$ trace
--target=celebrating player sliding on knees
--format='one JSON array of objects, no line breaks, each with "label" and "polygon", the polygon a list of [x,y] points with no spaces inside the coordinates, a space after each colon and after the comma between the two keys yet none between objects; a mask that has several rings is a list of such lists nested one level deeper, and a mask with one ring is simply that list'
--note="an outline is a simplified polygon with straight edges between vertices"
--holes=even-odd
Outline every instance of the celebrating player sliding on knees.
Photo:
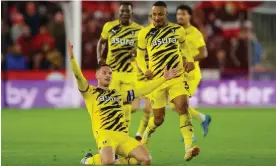
[{"label": "celebrating player sliding on knees", "polygon": [[[103,64],[97,68],[96,77],[98,81],[98,87],[89,85],[77,63],[74,58],[72,46],[68,40],[68,42],[70,61],[78,86],[84,100],[91,119],[93,132],[95,138],[97,143],[97,147],[99,150],[99,154],[93,155],[91,153],[87,153],[80,163],[87,165],[100,165],[123,164],[145,164],[143,165],[151,164],[151,157],[146,148],[133,138],[129,137],[127,133],[127,125],[125,121],[125,115],[122,109],[123,105],[123,102],[130,102],[137,98],[148,94],[169,80],[179,76],[177,69],[165,70],[163,76],[150,82],[145,86],[138,89],[135,88],[131,90],[119,92],[114,89],[110,89],[109,86],[112,79],[112,71],[109,65]],[[115,154],[125,157],[118,160],[115,160]]]}]

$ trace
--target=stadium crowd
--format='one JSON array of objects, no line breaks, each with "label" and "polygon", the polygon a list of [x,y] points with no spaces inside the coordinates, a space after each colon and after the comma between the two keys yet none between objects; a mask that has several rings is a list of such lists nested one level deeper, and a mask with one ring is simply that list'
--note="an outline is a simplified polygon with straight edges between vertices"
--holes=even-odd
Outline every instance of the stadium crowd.
[{"label": "stadium crowd", "polygon": [[[64,16],[60,7],[57,3],[49,2],[2,2],[1,35],[2,44],[1,49],[2,69],[5,68],[9,70],[44,69],[49,69],[54,70],[64,68],[65,56],[65,39]],[[235,71],[247,73],[250,64],[260,67],[261,58],[263,54],[263,50],[255,35],[252,30],[252,23],[247,18],[247,8],[233,3],[221,3],[201,2],[196,5],[193,16],[194,25],[200,29],[206,39],[209,57],[201,63],[202,68],[210,68],[219,69],[222,71]],[[118,7],[118,2],[83,2],[82,17],[82,68],[87,69],[96,68],[96,47],[103,24],[107,21],[112,20],[115,16],[114,14]],[[142,21],[133,19],[144,25]]]}]

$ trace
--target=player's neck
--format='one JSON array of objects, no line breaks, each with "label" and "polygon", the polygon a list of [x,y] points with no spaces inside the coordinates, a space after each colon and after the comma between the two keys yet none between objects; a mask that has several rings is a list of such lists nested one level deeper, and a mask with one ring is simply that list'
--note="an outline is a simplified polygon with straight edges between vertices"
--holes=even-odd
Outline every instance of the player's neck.
[{"label": "player's neck", "polygon": [[133,20],[129,20],[129,21],[124,23],[119,20],[121,25],[126,26],[127,26],[131,25],[132,21]]},{"label": "player's neck", "polygon": [[192,25],[189,23],[182,25],[185,29],[190,27]]},{"label": "player's neck", "polygon": [[154,27],[159,28],[165,27],[168,23],[169,22],[166,22],[162,25],[156,26],[153,22]]},{"label": "player's neck", "polygon": [[100,86],[96,86],[101,89],[108,90],[110,88],[108,87]]},{"label": "player's neck", "polygon": [[101,85],[98,81],[98,86],[97,87],[101,89],[108,90],[109,88],[109,86],[105,86]]}]

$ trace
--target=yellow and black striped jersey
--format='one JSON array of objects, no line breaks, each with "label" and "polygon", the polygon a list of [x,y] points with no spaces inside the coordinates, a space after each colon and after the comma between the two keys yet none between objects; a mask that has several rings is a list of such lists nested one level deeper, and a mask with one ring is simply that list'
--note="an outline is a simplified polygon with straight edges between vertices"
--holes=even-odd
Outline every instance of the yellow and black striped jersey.
[{"label": "yellow and black striped jersey", "polygon": [[133,100],[134,100],[134,90],[131,90],[124,93],[120,93],[115,90],[111,90],[109,89],[107,90],[92,86],[90,86],[87,92],[83,93],[82,94],[85,101],[86,106],[91,117],[93,131],[95,136],[97,135],[97,131],[102,130],[108,130],[122,132],[127,132],[127,127],[125,123],[125,115],[123,109],[122,111],[123,103],[124,102],[129,102]]},{"label": "yellow and black striped jersey", "polygon": [[105,89],[93,86],[88,84],[88,82],[83,75],[80,68],[77,63],[74,57],[72,55],[70,58],[70,63],[78,85],[78,87],[85,102],[86,106],[91,118],[94,137],[97,139],[99,129],[100,130],[108,130],[120,132],[127,132],[127,125],[125,122],[125,114],[122,109],[123,103],[132,101],[136,98],[147,95],[153,91],[167,81],[166,80],[165,76],[155,80],[151,80],[149,84],[142,87],[134,88],[133,90],[123,91],[119,92],[115,90],[111,89]]},{"label": "yellow and black striped jersey", "polygon": [[130,25],[126,26],[121,25],[119,20],[114,20],[116,21],[111,21],[106,23],[103,28],[101,35],[102,39],[108,40],[108,52],[106,62],[109,66],[110,65],[113,71],[122,72],[135,72],[136,70],[136,64],[134,60],[132,55],[131,50],[136,49],[137,41],[138,34],[141,28],[143,28],[142,26],[134,22],[133,21]]},{"label": "yellow and black striped jersey", "polygon": [[138,43],[137,47],[141,50],[147,50],[149,58],[149,71],[153,72],[154,78],[158,78],[162,76],[164,72],[165,66],[169,69],[178,67],[181,70],[179,71],[184,73],[182,56],[180,52],[180,43],[185,42],[185,32],[184,28],[176,24],[168,22],[165,26],[158,28],[152,24],[142,29],[139,33],[138,39]]}]

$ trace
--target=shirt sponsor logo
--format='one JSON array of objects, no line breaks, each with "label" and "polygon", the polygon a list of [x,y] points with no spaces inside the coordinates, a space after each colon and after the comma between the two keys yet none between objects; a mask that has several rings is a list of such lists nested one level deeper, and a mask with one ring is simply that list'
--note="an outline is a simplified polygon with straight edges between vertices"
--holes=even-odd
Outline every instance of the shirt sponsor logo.
[{"label": "shirt sponsor logo", "polygon": [[164,38],[160,39],[154,40],[152,42],[152,46],[155,46],[163,44],[176,43],[177,41],[177,39],[175,38]]},{"label": "shirt sponsor logo", "polygon": [[116,97],[108,96],[100,96],[99,99],[101,101],[105,101],[110,102],[108,101],[115,102],[120,102],[120,99]]},{"label": "shirt sponsor logo", "polygon": [[129,39],[117,38],[111,38],[111,40],[112,44],[116,44],[127,45],[134,45],[134,40],[133,39]]}]

